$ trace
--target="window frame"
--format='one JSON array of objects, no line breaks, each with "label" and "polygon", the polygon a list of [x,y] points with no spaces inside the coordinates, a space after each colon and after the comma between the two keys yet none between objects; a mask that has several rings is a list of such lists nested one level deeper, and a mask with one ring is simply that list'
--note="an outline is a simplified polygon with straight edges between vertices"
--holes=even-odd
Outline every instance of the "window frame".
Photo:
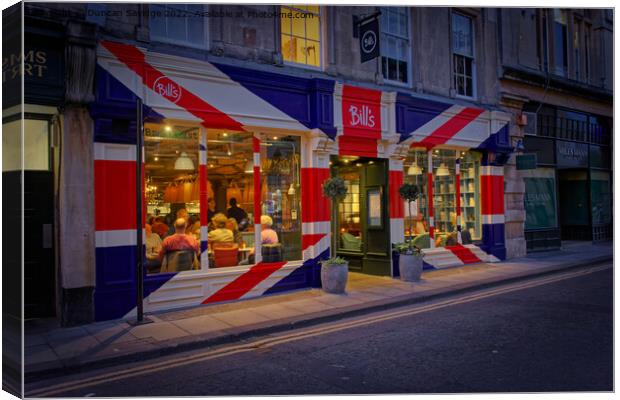
[{"label": "window frame", "polygon": [[[464,99],[473,100],[477,100],[477,71],[476,54],[477,50],[476,41],[476,26],[475,22],[476,20],[475,16],[470,15],[460,11],[452,9],[450,12],[450,27],[451,67],[452,86],[454,89],[455,97]],[[453,17],[455,14],[469,19],[471,23],[472,56],[469,56],[455,51],[453,39],[454,30]],[[456,85],[456,72],[455,55],[462,57],[471,59],[472,64],[471,68],[472,76],[471,75],[472,83],[472,95],[470,96],[463,94],[459,94]]]},{"label": "window frame", "polygon": [[[569,59],[570,56],[569,45],[570,40],[568,27],[569,15],[568,11],[563,9],[553,9],[553,27],[552,31],[553,37],[553,74],[563,77],[568,78],[570,66]],[[556,24],[563,26],[565,37],[558,37],[556,29]],[[559,66],[559,61],[557,56],[559,51],[563,52],[563,65]],[[558,17],[556,13],[560,14],[564,13],[564,23],[558,22]],[[564,39],[563,47],[561,51],[558,47],[562,39]]]},{"label": "window frame", "polygon": [[[210,48],[208,18],[204,17],[201,18],[203,25],[203,44],[195,44],[190,42],[173,39],[166,37],[158,36],[153,34],[152,24],[153,18],[150,14],[150,7],[155,5],[174,8],[174,4],[197,4],[195,3],[156,3],[152,4],[149,4],[149,38],[151,42],[180,46],[188,48],[204,50],[209,50]],[[202,12],[209,12],[209,4],[198,4],[202,6]],[[163,17],[167,22],[167,17]],[[186,22],[187,18],[185,18]]]},{"label": "window frame", "polygon": [[[382,58],[384,57],[383,50],[384,46],[380,46],[380,62],[379,60],[380,67],[379,69],[384,83],[394,86],[409,88],[412,88],[413,68],[413,43],[412,36],[413,30],[411,26],[412,20],[412,10],[406,6],[401,7],[392,7],[395,8],[402,8],[406,10],[407,21],[406,25],[408,37],[403,37],[396,34],[384,32],[380,24],[380,36],[385,34],[394,37],[398,40],[405,40],[407,43],[407,54],[406,58],[407,66],[407,82],[404,82],[387,78],[383,76],[383,65]],[[378,8],[382,12],[391,6],[383,6]]]},{"label": "window frame", "polygon": [[[285,60],[282,50],[282,42],[283,34],[281,26],[281,19],[277,25],[279,32],[278,31],[279,45],[278,51],[282,58],[282,63],[287,66],[298,67],[315,71],[323,71],[325,67],[326,55],[325,57],[327,35],[325,19],[326,17],[326,5],[319,5],[319,43],[321,48],[319,52],[320,60],[320,65],[316,66],[308,64]],[[296,4],[290,5],[282,4],[278,6],[281,13],[283,7],[286,7],[294,12],[302,12],[314,14],[314,13],[308,11],[295,8]],[[285,36],[295,37],[292,33]],[[303,39],[307,40],[306,35]]]}]

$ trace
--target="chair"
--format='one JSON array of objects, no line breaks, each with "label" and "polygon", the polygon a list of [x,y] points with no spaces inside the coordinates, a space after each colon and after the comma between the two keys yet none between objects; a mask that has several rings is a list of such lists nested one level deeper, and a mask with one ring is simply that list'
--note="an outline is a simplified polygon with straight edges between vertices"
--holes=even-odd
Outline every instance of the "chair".
[{"label": "chair", "polygon": [[262,262],[268,263],[275,262],[281,262],[283,259],[283,248],[282,244],[278,243],[279,244],[266,244],[261,246]]},{"label": "chair", "polygon": [[342,250],[362,251],[361,250],[361,239],[351,234],[352,233],[344,232],[346,233],[342,233],[341,237],[342,241]]},{"label": "chair", "polygon": [[425,233],[423,234],[417,235],[414,239],[412,243],[412,245],[422,249],[430,248],[430,238],[429,233]]},{"label": "chair", "polygon": [[161,272],[175,272],[189,270],[193,269],[195,262],[195,254],[193,250],[179,250],[166,253],[163,259],[161,268]]},{"label": "chair", "polygon": [[214,261],[214,267],[217,268],[225,267],[234,266],[238,265],[238,246],[236,245],[228,246],[230,245],[224,246],[219,245],[213,247]]}]

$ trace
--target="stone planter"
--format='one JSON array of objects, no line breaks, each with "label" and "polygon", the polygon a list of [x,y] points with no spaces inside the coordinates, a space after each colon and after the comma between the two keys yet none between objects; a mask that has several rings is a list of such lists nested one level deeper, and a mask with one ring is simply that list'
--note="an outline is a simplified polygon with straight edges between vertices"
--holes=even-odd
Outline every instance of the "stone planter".
[{"label": "stone planter", "polygon": [[409,282],[420,281],[423,267],[423,259],[421,256],[402,254],[402,252],[399,256],[399,265],[400,279]]},{"label": "stone planter", "polygon": [[324,261],[321,266],[321,281],[323,290],[328,293],[339,294],[345,293],[346,286],[348,278],[348,262],[344,264],[328,264]]}]

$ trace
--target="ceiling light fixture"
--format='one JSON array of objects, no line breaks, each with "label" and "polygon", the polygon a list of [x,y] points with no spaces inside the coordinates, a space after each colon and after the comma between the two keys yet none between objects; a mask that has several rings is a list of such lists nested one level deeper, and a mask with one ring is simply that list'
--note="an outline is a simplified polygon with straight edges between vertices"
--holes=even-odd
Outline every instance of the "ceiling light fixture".
[{"label": "ceiling light fixture", "polygon": [[441,163],[436,172],[436,176],[448,176],[450,175],[448,167],[444,164],[446,163]]},{"label": "ceiling light fixture", "polygon": [[192,160],[187,154],[186,152],[182,152],[180,156],[176,159],[174,169],[177,170],[194,170],[195,168],[194,164]]},{"label": "ceiling light fixture", "polygon": [[293,183],[291,183],[289,188],[288,191],[288,195],[295,195],[296,192],[294,187]]}]

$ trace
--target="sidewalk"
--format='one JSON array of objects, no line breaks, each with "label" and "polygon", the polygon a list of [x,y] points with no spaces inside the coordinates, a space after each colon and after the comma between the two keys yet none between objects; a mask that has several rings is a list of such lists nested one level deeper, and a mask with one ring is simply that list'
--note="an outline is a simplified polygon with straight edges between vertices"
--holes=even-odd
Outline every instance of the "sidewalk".
[{"label": "sidewalk", "polygon": [[147,315],[153,323],[133,327],[123,320],[101,322],[78,327],[64,328],[49,325],[49,321],[30,321],[26,323],[25,348],[25,372],[28,379],[94,367],[113,365],[165,355],[180,351],[237,341],[247,337],[271,333],[423,301],[496,284],[611,260],[613,256],[612,242],[597,244],[575,242],[565,245],[562,251],[536,253],[522,258],[494,264],[481,263],[462,267],[424,272],[421,282],[409,283],[387,277],[379,277],[350,273],[346,296],[327,294],[318,289],[310,289],[230,303],[152,314]]}]

